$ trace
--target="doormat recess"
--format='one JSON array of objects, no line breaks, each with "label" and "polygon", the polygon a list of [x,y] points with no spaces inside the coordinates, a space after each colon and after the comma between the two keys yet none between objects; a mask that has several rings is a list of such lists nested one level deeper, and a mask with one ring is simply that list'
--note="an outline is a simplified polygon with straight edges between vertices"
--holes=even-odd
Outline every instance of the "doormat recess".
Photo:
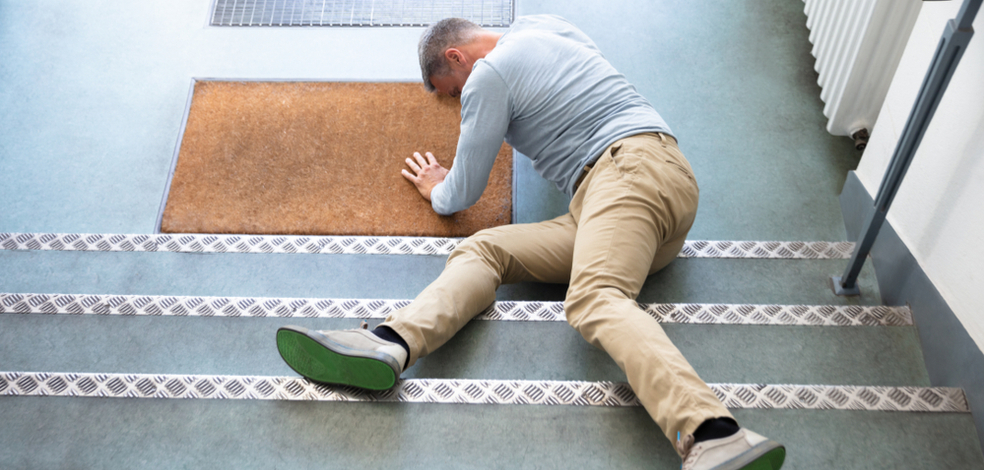
[{"label": "doormat recess", "polygon": [[438,216],[400,172],[414,152],[432,152],[443,166],[450,167],[456,150],[460,123],[460,101],[427,93],[419,83],[286,82],[245,82],[196,81],[161,224],[162,233],[415,236],[464,237],[488,227],[509,224],[512,216],[512,148],[502,145],[483,196],[475,206],[451,216]]}]

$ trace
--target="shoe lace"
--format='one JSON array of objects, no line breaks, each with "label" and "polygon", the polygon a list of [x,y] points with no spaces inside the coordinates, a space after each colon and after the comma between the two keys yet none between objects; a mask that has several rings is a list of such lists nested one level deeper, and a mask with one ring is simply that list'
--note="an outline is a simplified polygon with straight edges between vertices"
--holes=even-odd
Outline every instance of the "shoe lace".
[{"label": "shoe lace", "polygon": [[678,439],[676,443],[676,448],[680,456],[683,456],[682,470],[687,470],[692,466],[697,458],[698,452],[692,452],[696,449],[692,448],[694,441],[694,436],[689,434],[690,435],[685,436],[683,440],[680,438],[680,434],[678,431]]}]

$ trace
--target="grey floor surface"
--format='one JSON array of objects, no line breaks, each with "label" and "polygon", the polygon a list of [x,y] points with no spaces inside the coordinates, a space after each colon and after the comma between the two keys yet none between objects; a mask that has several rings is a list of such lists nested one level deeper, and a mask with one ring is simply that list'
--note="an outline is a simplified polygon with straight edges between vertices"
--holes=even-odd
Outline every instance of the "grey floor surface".
[{"label": "grey floor surface", "polygon": [[[383,468],[507,468],[676,469],[681,467],[667,440],[653,438],[661,432],[640,408],[622,408],[462,405],[341,404],[332,407],[317,403],[183,400],[118,400],[93,398],[41,399],[14,397],[0,409],[0,420],[22,424],[18,428],[31,431],[7,436],[0,457],[12,468]],[[738,410],[735,418],[771,436],[782,436],[790,451],[785,469],[976,469],[981,467],[973,423],[957,415],[785,410],[759,411]]]},{"label": "grey floor surface", "polygon": [[[0,232],[153,233],[192,78],[419,81],[415,49],[421,28],[219,28],[206,26],[212,1],[0,0]],[[1,397],[0,468],[679,468],[680,460],[642,408],[458,405],[312,403],[262,401]],[[627,1],[516,0],[517,14],[555,13],[579,25],[669,122],[694,168],[702,191],[698,218],[689,238],[696,240],[841,241],[845,236],[838,198],[843,181],[860,157],[849,139],[827,135],[801,0]],[[0,292],[411,299],[441,272],[443,256],[121,253],[0,250]],[[351,328],[357,320],[143,317],[0,314],[0,370],[24,371],[292,375],[273,348],[273,331],[284,322],[319,328]],[[666,325],[667,332],[707,382],[928,386],[916,327],[834,327]],[[982,468],[982,454],[970,414],[786,410],[735,410],[740,423],[786,444],[789,469],[837,468],[868,469]],[[566,324],[475,321],[444,347],[406,371],[406,377],[624,381],[622,371]],[[842,271],[845,261],[680,259],[645,282],[640,302],[877,305],[881,301],[870,266],[862,273],[860,298],[831,296],[826,278]],[[565,212],[567,200],[520,158],[517,164],[517,222],[537,222]],[[500,300],[563,300],[565,285],[522,284],[500,288]]]}]

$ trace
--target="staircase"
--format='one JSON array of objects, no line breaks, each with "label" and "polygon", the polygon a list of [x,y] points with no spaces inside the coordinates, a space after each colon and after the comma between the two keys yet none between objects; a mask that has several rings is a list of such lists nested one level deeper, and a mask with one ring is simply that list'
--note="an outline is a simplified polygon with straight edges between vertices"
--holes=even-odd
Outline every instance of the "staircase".
[{"label": "staircase", "polygon": [[[0,1],[0,65],[0,131],[0,346],[0,468],[679,468],[680,460],[624,384],[626,378],[605,353],[590,346],[564,321],[560,308],[566,286],[522,284],[501,287],[496,306],[469,324],[452,341],[405,372],[398,389],[380,394],[311,384],[296,377],[275,352],[274,331],[284,323],[319,329],[355,328],[364,320],[374,325],[437,277],[455,240],[245,236],[164,236],[151,233],[191,77],[416,80],[416,29],[204,28],[210,2],[186,0],[162,3],[62,2],[54,5]],[[861,297],[835,297],[825,281],[842,270],[848,253],[837,197],[846,174],[859,159],[851,141],[826,134],[800,1],[630,2],[623,4],[519,0],[517,14],[558,13],[582,27],[671,124],[703,187],[701,209],[683,256],[647,280],[638,299],[745,426],[787,445],[787,468],[980,469],[984,460],[962,392],[931,387],[909,309],[881,306],[874,273],[868,265],[860,278]],[[520,157],[516,169],[516,222],[543,220],[565,211],[566,201]],[[375,50],[383,60],[366,61],[352,43]]]}]

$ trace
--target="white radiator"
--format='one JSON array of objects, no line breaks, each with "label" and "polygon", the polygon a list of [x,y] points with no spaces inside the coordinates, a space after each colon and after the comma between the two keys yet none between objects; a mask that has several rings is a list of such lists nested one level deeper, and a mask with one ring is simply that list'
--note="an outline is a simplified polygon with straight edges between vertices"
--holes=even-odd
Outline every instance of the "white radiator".
[{"label": "white radiator", "polygon": [[813,45],[812,54],[816,58],[815,69],[819,73],[818,84],[822,87],[821,98],[825,104],[823,112],[828,119],[827,131],[834,135],[854,136],[858,147],[863,148],[869,132],[873,127],[922,4],[921,0],[804,0],[810,41]]}]

